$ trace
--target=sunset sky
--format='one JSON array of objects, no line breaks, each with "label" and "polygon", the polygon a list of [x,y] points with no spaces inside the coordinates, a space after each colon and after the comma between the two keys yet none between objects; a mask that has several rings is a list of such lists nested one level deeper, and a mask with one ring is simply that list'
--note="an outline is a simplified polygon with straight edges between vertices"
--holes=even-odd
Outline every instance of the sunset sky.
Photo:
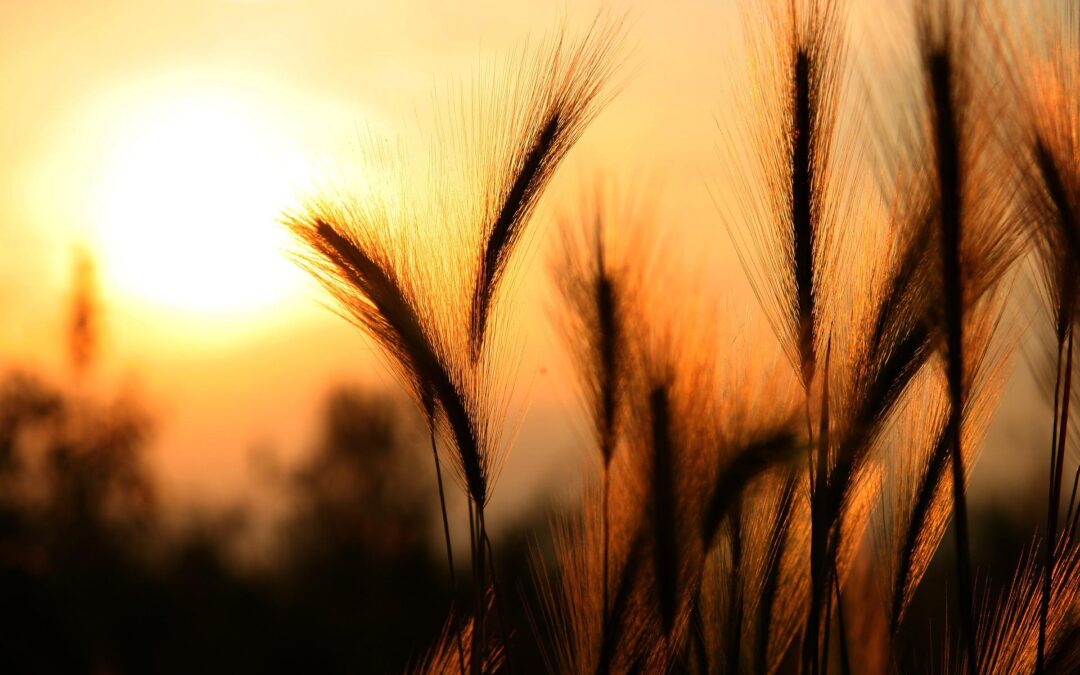
[{"label": "sunset sky", "polygon": [[[523,44],[566,21],[579,28],[593,17],[597,3],[541,1],[444,3],[433,0],[192,0],[183,2],[0,0],[0,99],[5,105],[0,128],[0,317],[0,344],[6,361],[59,371],[63,364],[62,333],[73,251],[85,247],[97,260],[105,318],[102,386],[134,389],[159,418],[153,461],[173,495],[198,503],[235,499],[248,486],[252,450],[274,450],[285,462],[308,443],[322,395],[336,382],[371,381],[394,387],[365,338],[325,307],[323,294],[282,253],[288,243],[277,217],[347,160],[361,129],[383,134],[416,134],[438,91],[469,83],[478,69],[510,59]],[[585,438],[574,414],[573,396],[544,374],[561,366],[548,321],[553,300],[542,282],[552,216],[595,171],[664,188],[659,220],[673,256],[683,256],[733,323],[754,320],[754,302],[708,189],[717,169],[717,119],[731,102],[722,95],[738,58],[738,13],[729,0],[605,3],[629,11],[625,87],[574,149],[537,213],[535,245],[516,260],[528,274],[512,312],[527,337],[518,381],[531,402],[502,480],[528,489],[502,489],[494,504],[523,504],[531,490],[550,489],[558,476],[579,466],[576,444]],[[1032,407],[1003,404],[981,474],[996,475],[994,459],[1008,456]],[[1021,357],[1010,396],[1033,398],[1028,368]],[[1013,465],[1013,484],[1024,484],[1031,475]]]}]

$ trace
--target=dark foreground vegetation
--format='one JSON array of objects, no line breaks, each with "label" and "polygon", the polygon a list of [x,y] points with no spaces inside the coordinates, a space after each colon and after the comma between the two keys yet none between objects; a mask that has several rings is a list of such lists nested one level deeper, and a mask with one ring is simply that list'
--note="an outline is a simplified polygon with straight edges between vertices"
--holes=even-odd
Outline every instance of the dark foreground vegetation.
[{"label": "dark foreground vegetation", "polygon": [[293,512],[276,533],[283,543],[272,562],[254,567],[237,562],[236,549],[251,516],[243,513],[209,514],[183,527],[171,524],[145,463],[147,422],[130,403],[83,400],[24,373],[6,376],[2,382],[0,542],[0,671],[7,673],[365,672],[373,663],[401,666],[441,629],[448,594],[444,571],[428,548],[437,511],[422,486],[412,479],[386,484],[408,464],[419,460],[406,425],[413,420],[389,399],[345,389],[333,396],[326,409],[323,437],[310,461],[282,479]]}]

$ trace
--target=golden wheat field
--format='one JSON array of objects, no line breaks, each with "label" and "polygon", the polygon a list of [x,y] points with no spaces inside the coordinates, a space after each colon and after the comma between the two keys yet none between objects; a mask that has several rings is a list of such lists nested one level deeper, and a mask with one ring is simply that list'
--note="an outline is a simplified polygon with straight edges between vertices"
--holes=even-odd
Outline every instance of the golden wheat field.
[{"label": "golden wheat field", "polygon": [[611,0],[568,3],[407,0],[0,1],[0,317],[0,673],[368,673],[989,674],[1080,673],[1080,422],[1074,329],[1080,325],[1080,3],[1075,0]]}]

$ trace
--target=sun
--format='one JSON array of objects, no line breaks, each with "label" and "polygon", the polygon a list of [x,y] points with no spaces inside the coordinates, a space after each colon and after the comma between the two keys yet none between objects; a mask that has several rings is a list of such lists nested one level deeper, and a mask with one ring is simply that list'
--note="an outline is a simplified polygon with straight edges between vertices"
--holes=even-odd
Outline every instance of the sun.
[{"label": "sun", "polygon": [[146,103],[125,119],[110,149],[100,178],[97,236],[105,282],[122,293],[163,308],[202,315],[238,315],[265,310],[293,294],[302,283],[300,274],[282,252],[288,243],[278,221],[283,210],[294,204],[306,170],[281,126],[266,109],[220,92],[188,92]]}]

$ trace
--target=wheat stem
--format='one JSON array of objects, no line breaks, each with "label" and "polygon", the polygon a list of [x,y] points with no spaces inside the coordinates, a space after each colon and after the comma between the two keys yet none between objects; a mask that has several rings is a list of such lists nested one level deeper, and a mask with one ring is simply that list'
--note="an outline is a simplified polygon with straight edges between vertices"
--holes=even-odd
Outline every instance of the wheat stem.
[{"label": "wheat stem", "polygon": [[603,553],[602,554],[602,599],[600,645],[604,645],[609,628],[609,549],[609,467],[605,460],[602,470],[602,497],[601,532]]},{"label": "wheat stem", "polygon": [[824,626],[822,630],[820,656],[813,664],[813,673],[826,672],[828,668],[830,645],[831,623],[830,619],[832,612],[833,595],[832,590],[832,584],[826,581],[827,587],[827,592],[825,596],[825,606],[822,614]]},{"label": "wheat stem", "polygon": [[962,431],[963,423],[965,364],[964,355],[965,286],[961,252],[964,213],[962,159],[961,105],[955,98],[956,77],[952,48],[947,37],[945,43],[931,49],[927,57],[926,66],[931,98],[933,136],[937,175],[937,193],[940,227],[940,247],[946,351],[946,369],[951,406],[948,424],[951,441],[952,488],[956,541],[956,571],[958,587],[961,636],[968,656],[967,662],[970,675],[975,675],[978,670],[966,497]]},{"label": "wheat stem", "polygon": [[843,595],[839,580],[839,576],[835,559],[834,557],[832,571],[837,604],[838,636],[840,652],[842,675],[851,675],[851,669],[847,638],[847,632],[844,618],[843,599]]},{"label": "wheat stem", "polygon": [[679,568],[676,535],[676,510],[674,478],[674,450],[671,434],[671,428],[669,390],[670,384],[665,382],[654,386],[649,394],[649,408],[652,433],[652,469],[654,544],[654,564],[660,610],[665,636],[670,637],[675,625],[678,601],[678,580]]},{"label": "wheat stem", "polygon": [[741,497],[735,497],[735,501],[729,513],[729,521],[731,529],[730,541],[732,561],[731,586],[727,619],[730,623],[728,629],[728,658],[726,673],[738,673],[741,654],[741,631],[744,607],[741,584],[743,576],[742,534],[741,521]]},{"label": "wheat stem", "polygon": [[1045,669],[1046,633],[1052,589],[1054,562],[1054,551],[1057,540],[1057,530],[1061,493],[1061,477],[1064,470],[1064,454],[1066,445],[1070,398],[1073,345],[1073,332],[1071,324],[1066,330],[1067,347],[1065,361],[1061,362],[1059,349],[1058,378],[1064,373],[1061,396],[1058,436],[1055,440],[1051,460],[1051,482],[1048,489],[1048,521],[1045,548],[1045,562],[1040,610],[1036,671],[1042,673]]},{"label": "wheat stem", "polygon": [[1045,644],[1051,577],[1051,564],[1053,540],[1050,523],[1051,519],[1053,486],[1056,481],[1056,453],[1059,421],[1062,373],[1064,357],[1064,334],[1058,334],[1056,357],[1056,370],[1053,401],[1053,412],[1049,464],[1048,499],[1048,522],[1045,549],[1044,581],[1040,609],[1036,669],[1037,673],[1043,673],[1045,666]]},{"label": "wheat stem", "polygon": [[[456,599],[456,575],[454,563],[443,481],[441,471],[441,464],[437,449],[433,424],[430,428],[431,445],[436,473],[447,556],[450,585],[451,597]],[[460,673],[465,674],[464,648],[461,639],[460,631],[454,630],[456,637],[457,648],[459,659]]]},{"label": "wheat stem", "polygon": [[487,551],[487,557],[496,604],[496,614],[503,646],[502,650],[507,655],[505,661],[509,675],[513,675],[513,660],[510,656],[509,647],[510,643],[509,638],[508,624],[505,618],[505,601],[500,590],[494,559],[493,549],[490,539],[485,531],[483,535],[483,541]]}]

